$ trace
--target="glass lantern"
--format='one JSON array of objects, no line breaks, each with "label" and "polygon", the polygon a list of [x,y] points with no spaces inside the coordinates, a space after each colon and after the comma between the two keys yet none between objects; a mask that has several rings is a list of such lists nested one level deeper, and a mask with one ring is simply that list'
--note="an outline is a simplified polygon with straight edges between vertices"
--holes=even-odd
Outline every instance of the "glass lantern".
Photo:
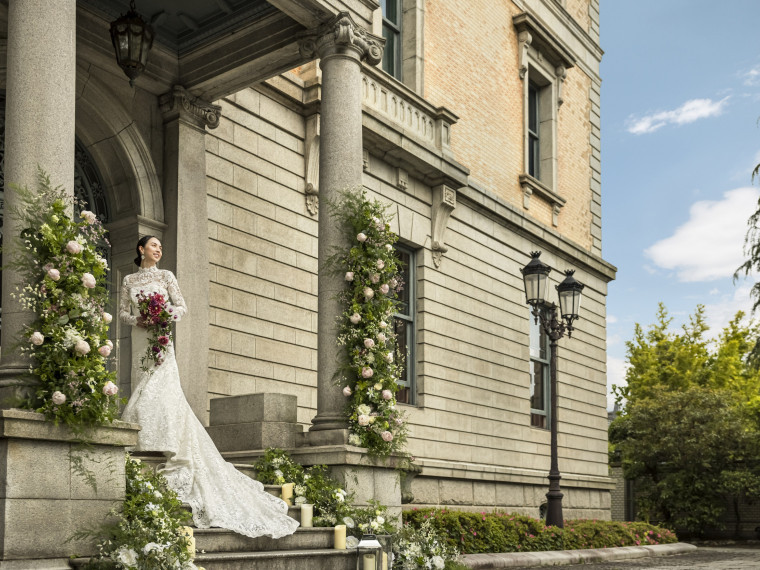
[{"label": "glass lantern", "polygon": [[364,534],[357,546],[357,561],[356,570],[383,570],[382,562],[383,558],[383,547],[374,534]]}]

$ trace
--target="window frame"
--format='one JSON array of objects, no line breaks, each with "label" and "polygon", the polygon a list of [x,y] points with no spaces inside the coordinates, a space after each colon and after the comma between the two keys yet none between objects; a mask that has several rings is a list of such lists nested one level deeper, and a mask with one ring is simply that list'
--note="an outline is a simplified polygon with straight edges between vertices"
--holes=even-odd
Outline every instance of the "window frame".
[{"label": "window frame", "polygon": [[[399,391],[404,387],[408,390],[408,401],[398,401],[401,404],[417,406],[416,357],[416,250],[402,243],[396,243],[393,248],[398,252],[407,255],[409,259],[406,269],[404,288],[408,293],[407,313],[394,313],[393,318],[394,332],[398,321],[403,321],[405,326],[407,343],[404,358],[404,379],[399,378],[399,390],[397,390],[397,401]],[[397,344],[396,353],[400,353],[400,348]]]},{"label": "window frame", "polygon": [[[381,64],[381,69],[399,81],[403,81],[402,50],[403,0],[380,0],[381,7],[382,29],[382,36],[386,39],[386,43]],[[390,20],[387,16],[389,2],[396,6],[396,21]],[[391,63],[394,69],[390,70],[386,67],[387,63]],[[385,32],[394,39],[392,44]]]},{"label": "window frame", "polygon": [[[551,383],[550,379],[551,369],[551,356],[550,339],[540,322],[536,323],[532,311],[529,315],[529,375],[530,381],[529,388],[530,422],[531,427],[549,430],[551,418]],[[537,383],[535,379],[534,366],[539,366],[542,372],[543,408],[533,408],[533,400],[535,391],[534,387]],[[538,346],[538,354],[534,354],[534,344]],[[539,335],[538,341],[534,342],[535,334]],[[545,308],[541,307],[540,311],[545,314]],[[540,356],[542,347],[545,356]],[[544,346],[540,347],[542,340]]]}]

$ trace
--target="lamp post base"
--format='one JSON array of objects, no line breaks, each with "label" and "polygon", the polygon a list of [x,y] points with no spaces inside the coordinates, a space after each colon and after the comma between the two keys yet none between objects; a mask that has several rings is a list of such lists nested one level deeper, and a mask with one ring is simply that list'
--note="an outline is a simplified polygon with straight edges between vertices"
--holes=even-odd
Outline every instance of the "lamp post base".
[{"label": "lamp post base", "polygon": [[559,473],[553,473],[549,475],[550,485],[550,491],[546,494],[547,500],[546,526],[556,526],[560,528],[564,527],[562,500],[564,495],[560,490],[559,482],[560,478]]}]

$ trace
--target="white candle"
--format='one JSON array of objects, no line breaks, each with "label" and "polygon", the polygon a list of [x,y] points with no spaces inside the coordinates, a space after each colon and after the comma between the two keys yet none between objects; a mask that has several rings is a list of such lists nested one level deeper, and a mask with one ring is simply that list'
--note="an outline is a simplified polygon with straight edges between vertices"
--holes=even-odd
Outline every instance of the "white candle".
[{"label": "white candle", "polygon": [[374,554],[365,554],[363,557],[363,570],[376,570],[376,565],[375,563],[376,559]]},{"label": "white candle", "polygon": [[334,549],[345,550],[346,548],[346,525],[336,525],[334,528]]},{"label": "white candle", "polygon": [[387,553],[383,551],[382,556],[382,570],[388,570],[388,557]]},{"label": "white candle", "polygon": [[301,504],[301,513],[300,522],[302,528],[312,527],[313,509],[313,504]]},{"label": "white candle", "polygon": [[292,506],[292,502],[294,483],[286,483],[282,485],[281,492],[281,497],[283,501],[285,501],[288,506]]}]

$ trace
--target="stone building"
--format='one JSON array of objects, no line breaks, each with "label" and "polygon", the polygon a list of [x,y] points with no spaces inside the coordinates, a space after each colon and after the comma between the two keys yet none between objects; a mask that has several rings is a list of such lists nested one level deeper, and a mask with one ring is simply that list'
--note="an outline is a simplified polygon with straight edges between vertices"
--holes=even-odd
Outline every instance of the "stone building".
[{"label": "stone building", "polygon": [[[133,271],[134,244],[142,234],[157,235],[164,243],[163,267],[174,270],[191,311],[176,330],[178,360],[186,394],[198,416],[207,424],[219,399],[257,393],[294,396],[292,447],[308,459],[340,467],[363,462],[361,451],[346,445],[342,395],[330,380],[335,369],[336,278],[319,272],[319,262],[340,240],[323,203],[340,189],[361,187],[390,205],[407,269],[407,310],[401,315],[409,362],[399,395],[410,422],[409,450],[423,470],[411,483],[415,505],[448,505],[476,509],[502,508],[537,515],[546,493],[550,435],[546,349],[525,303],[520,269],[536,249],[553,269],[552,280],[570,267],[585,286],[581,319],[571,339],[562,339],[559,369],[559,454],[566,517],[610,518],[610,482],[607,463],[605,296],[616,269],[601,258],[599,0],[439,0],[294,0],[138,1],[136,8],[156,28],[146,70],[131,86],[116,62],[108,25],[129,8],[126,0],[11,0],[0,3],[0,85],[5,91],[4,180],[34,186],[38,163],[59,183],[85,197],[110,230],[111,290],[115,302],[123,275]],[[9,294],[18,277],[5,270],[2,291],[3,320],[0,389],[5,396],[17,391],[26,362],[11,346],[25,316]],[[248,434],[244,449],[276,440],[262,438],[263,425],[283,418],[253,417],[243,404],[235,428],[212,428],[221,448],[241,450],[241,434]],[[130,329],[117,324],[111,333],[118,342],[117,367],[123,394],[131,391]],[[5,218],[5,240],[14,233],[13,223]]]}]

